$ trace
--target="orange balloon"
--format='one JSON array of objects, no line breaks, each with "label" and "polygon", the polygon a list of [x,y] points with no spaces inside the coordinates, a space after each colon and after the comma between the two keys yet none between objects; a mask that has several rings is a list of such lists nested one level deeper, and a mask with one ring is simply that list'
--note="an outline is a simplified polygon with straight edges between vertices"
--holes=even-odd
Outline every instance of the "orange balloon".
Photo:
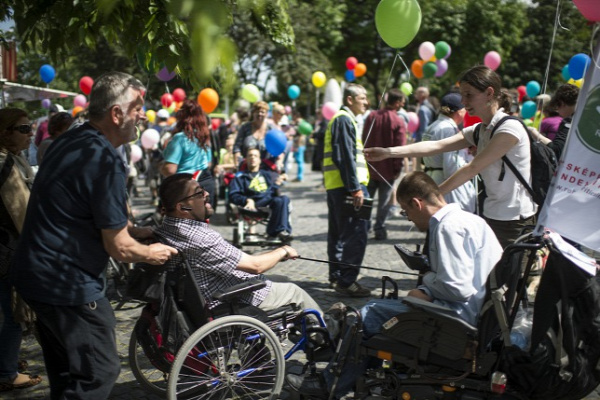
[{"label": "orange balloon", "polygon": [[198,102],[202,108],[205,113],[210,113],[214,111],[217,107],[219,103],[219,95],[214,89],[210,88],[204,88],[198,96]]},{"label": "orange balloon", "polygon": [[81,112],[84,111],[84,108],[80,106],[75,106],[72,110],[72,116],[75,117]]},{"label": "orange balloon", "polygon": [[167,123],[169,126],[175,124],[177,121],[176,117],[172,116],[167,119]]},{"label": "orange balloon", "polygon": [[183,101],[179,102],[175,102],[174,104],[175,104],[174,112],[177,112],[181,107],[183,103]]},{"label": "orange balloon", "polygon": [[415,76],[415,77],[419,79],[423,78],[424,74],[423,73],[423,66],[425,62],[426,61],[420,60],[414,60],[412,64],[411,65],[411,70]]},{"label": "orange balloon", "polygon": [[359,63],[355,65],[354,71],[355,77],[360,77],[364,75],[366,73],[367,69],[366,65],[363,63]]}]

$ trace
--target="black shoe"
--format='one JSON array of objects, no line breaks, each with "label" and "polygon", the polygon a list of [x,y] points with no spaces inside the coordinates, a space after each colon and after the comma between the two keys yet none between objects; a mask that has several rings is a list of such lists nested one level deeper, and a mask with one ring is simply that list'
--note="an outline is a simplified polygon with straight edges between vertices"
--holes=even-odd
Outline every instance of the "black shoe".
[{"label": "black shoe", "polygon": [[330,281],[329,284],[329,289],[334,289],[336,285],[336,281]]},{"label": "black shoe", "polygon": [[386,240],[387,238],[387,233],[386,229],[375,230],[375,235],[374,239],[377,240]]},{"label": "black shoe", "polygon": [[288,232],[286,231],[282,231],[278,233],[277,237],[283,242],[289,242],[293,240],[293,236]]},{"label": "black shoe", "polygon": [[342,288],[339,284],[335,286],[335,291],[341,294],[346,295],[352,297],[370,297],[372,292],[368,289],[364,288],[356,282],[353,282],[350,286],[346,288]]},{"label": "black shoe", "polygon": [[321,375],[307,375],[286,374],[286,382],[291,389],[298,393],[320,399],[329,399],[329,391]]}]

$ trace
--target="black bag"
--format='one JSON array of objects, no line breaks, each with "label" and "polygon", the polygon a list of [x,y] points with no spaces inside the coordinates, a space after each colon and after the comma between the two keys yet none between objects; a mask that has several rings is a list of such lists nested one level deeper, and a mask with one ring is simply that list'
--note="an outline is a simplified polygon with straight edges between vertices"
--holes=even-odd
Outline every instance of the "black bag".
[{"label": "black bag", "polygon": [[159,302],[163,296],[165,283],[166,281],[167,269],[164,265],[160,266],[138,263],[134,267],[130,272],[127,283],[127,295],[133,299],[150,303]]},{"label": "black bag", "polygon": [[531,340],[531,349],[529,353],[514,349],[508,353],[507,360],[509,367],[509,382],[517,383],[521,392],[531,399],[558,400],[581,399],[593,391],[600,383],[600,303],[600,284],[595,276],[591,276],[579,268],[557,251],[553,249],[548,258],[537,293],[534,309],[534,317]]},{"label": "black bag", "polygon": [[373,199],[369,198],[363,198],[363,205],[359,208],[354,207],[353,200],[355,199],[351,196],[347,196],[344,200],[342,208],[342,215],[349,217],[367,220],[371,219],[371,214],[373,202]]},{"label": "black bag", "polygon": [[[497,180],[502,181],[505,173],[504,164],[508,166],[517,178],[530,194],[537,205],[541,207],[544,202],[550,186],[553,177],[558,166],[558,162],[555,154],[553,150],[540,142],[534,140],[527,126],[520,119],[510,116],[506,116],[496,123],[491,133],[490,140],[498,128],[502,123],[509,119],[517,120],[522,124],[529,138],[530,143],[531,175],[532,182],[531,187],[506,155],[502,157],[503,163],[501,172]],[[481,124],[476,127],[474,134],[475,145],[478,145]]]}]

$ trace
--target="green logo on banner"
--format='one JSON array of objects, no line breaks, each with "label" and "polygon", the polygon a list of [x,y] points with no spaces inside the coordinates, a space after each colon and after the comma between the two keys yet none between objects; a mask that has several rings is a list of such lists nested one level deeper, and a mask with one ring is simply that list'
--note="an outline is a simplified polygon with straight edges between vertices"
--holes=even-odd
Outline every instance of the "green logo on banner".
[{"label": "green logo on banner", "polygon": [[600,84],[591,90],[578,123],[576,131],[579,138],[584,145],[593,152],[600,153]]}]

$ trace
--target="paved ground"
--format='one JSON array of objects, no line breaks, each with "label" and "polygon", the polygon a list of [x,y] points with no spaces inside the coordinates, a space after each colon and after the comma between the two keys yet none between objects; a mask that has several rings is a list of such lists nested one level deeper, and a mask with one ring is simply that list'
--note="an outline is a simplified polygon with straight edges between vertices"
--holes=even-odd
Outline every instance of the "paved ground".
[{"label": "paved ground", "polygon": [[[293,214],[294,241],[293,245],[301,256],[318,259],[326,259],[327,210],[325,192],[316,188],[320,182],[320,175],[309,171],[304,182],[290,183],[284,188],[284,192],[292,199],[294,209]],[[415,285],[415,277],[403,274],[408,271],[393,248],[393,244],[399,243],[414,249],[415,245],[423,241],[424,235],[413,228],[411,223],[399,217],[395,217],[388,221],[389,238],[384,241],[369,240],[364,265],[393,271],[388,274],[397,281],[401,289],[406,290]],[[327,265],[305,260],[296,260],[283,263],[269,271],[268,275],[275,279],[288,279],[298,284],[305,289],[326,309],[335,302],[342,301],[349,305],[357,307],[365,303],[365,299],[352,299],[340,296],[334,291],[328,288]],[[117,327],[118,350],[121,357],[121,374],[109,399],[159,399],[142,390],[132,374],[128,364],[128,345],[133,325],[140,311],[135,303],[126,303],[123,308],[115,312],[118,321]],[[44,383],[33,388],[17,392],[1,393],[0,399],[29,399],[50,398],[40,349],[33,337],[29,337],[24,340],[21,357],[29,361],[31,373],[44,375]],[[362,270],[360,280],[361,284],[373,290],[374,297],[381,294],[381,275],[386,274],[379,271]],[[212,226],[227,239],[232,239],[233,227],[226,224],[223,215],[223,204],[217,206],[217,213],[211,220]],[[141,188],[142,197],[134,199],[134,209],[138,212],[151,211],[147,191]],[[587,399],[600,399],[597,393]],[[257,251],[261,248],[247,248],[246,251]]]}]

